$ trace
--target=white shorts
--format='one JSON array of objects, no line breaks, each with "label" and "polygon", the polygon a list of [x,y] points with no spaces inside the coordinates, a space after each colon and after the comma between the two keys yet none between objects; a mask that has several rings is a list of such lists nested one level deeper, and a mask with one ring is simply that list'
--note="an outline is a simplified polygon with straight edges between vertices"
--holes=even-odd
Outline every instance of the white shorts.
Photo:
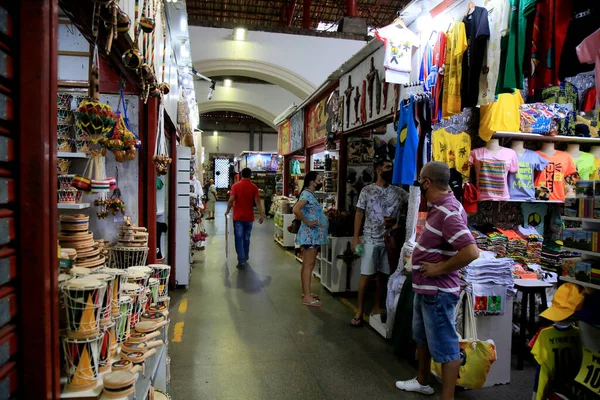
[{"label": "white shorts", "polygon": [[376,271],[390,275],[390,269],[386,250],[384,246],[378,246],[368,243],[363,243],[364,252],[361,258],[361,275],[365,275],[367,276],[374,275]]}]

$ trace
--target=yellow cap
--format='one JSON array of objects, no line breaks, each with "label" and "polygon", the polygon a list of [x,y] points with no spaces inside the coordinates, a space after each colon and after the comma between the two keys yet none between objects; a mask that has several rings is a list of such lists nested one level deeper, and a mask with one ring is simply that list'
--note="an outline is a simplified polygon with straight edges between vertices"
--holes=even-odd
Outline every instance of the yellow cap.
[{"label": "yellow cap", "polygon": [[551,307],[544,311],[540,316],[555,322],[564,320],[570,317],[576,311],[580,310],[583,306],[584,298],[583,289],[578,285],[570,283],[565,283],[559,287],[554,296]]}]

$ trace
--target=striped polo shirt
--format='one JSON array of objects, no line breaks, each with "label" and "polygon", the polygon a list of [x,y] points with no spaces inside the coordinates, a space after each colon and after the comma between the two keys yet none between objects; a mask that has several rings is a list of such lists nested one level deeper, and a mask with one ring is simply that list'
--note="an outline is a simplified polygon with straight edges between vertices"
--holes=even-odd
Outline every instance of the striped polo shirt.
[{"label": "striped polo shirt", "polygon": [[475,240],[467,226],[467,215],[459,201],[455,198],[453,193],[449,192],[432,203],[427,218],[425,226],[418,241],[415,246],[412,257],[412,266],[413,289],[416,294],[436,294],[438,290],[459,295],[460,287],[459,271],[455,271],[432,278],[423,277],[419,270],[423,261],[434,263],[444,261],[452,257],[461,249],[470,244],[475,244]]}]

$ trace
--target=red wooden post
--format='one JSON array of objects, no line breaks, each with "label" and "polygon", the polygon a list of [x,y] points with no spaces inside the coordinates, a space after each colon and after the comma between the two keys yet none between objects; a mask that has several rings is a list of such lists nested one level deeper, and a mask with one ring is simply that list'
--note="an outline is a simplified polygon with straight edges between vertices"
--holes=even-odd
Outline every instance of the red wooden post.
[{"label": "red wooden post", "polygon": [[303,3],[303,28],[306,29],[310,29],[311,27],[311,0],[304,0]]},{"label": "red wooden post", "polygon": [[347,0],[347,16],[350,17],[356,17],[358,16],[357,5],[357,0]]},{"label": "red wooden post", "polygon": [[146,104],[141,107],[143,111],[140,117],[140,135],[142,142],[142,148],[140,152],[139,177],[138,176],[139,186],[139,209],[138,220],[140,225],[146,227],[148,231],[148,244],[149,250],[147,264],[156,263],[156,172],[152,161],[154,154],[157,131],[158,115],[158,103],[156,98],[149,98]]},{"label": "red wooden post", "polygon": [[20,269],[20,300],[19,309],[21,328],[19,339],[20,399],[46,399],[59,398],[60,392],[58,305],[57,206],[56,142],[57,90],[57,33],[58,29],[57,0],[22,0],[9,6],[18,12],[19,77],[18,90],[20,97],[17,105],[19,134],[17,147],[19,175],[18,239],[20,243],[18,250],[18,262]]}]

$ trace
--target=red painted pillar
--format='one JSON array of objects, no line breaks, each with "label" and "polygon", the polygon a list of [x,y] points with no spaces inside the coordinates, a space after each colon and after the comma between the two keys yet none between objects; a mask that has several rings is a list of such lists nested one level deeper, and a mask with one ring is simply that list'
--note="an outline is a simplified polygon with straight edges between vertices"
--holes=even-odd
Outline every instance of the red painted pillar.
[{"label": "red painted pillar", "polygon": [[311,0],[304,0],[303,3],[303,28],[306,29],[310,29],[311,27]]},{"label": "red painted pillar", "polygon": [[148,245],[149,249],[147,261],[147,264],[156,263],[156,173],[152,160],[154,155],[157,131],[158,115],[158,103],[156,98],[149,98],[146,104],[142,106],[143,113],[139,121],[144,123],[140,126],[142,141],[142,147],[139,153],[140,161],[139,167],[139,212],[138,217],[139,225],[147,228],[148,234]]},{"label": "red painted pillar", "polygon": [[358,16],[357,5],[357,0],[347,0],[347,16],[350,17],[356,17]]}]

